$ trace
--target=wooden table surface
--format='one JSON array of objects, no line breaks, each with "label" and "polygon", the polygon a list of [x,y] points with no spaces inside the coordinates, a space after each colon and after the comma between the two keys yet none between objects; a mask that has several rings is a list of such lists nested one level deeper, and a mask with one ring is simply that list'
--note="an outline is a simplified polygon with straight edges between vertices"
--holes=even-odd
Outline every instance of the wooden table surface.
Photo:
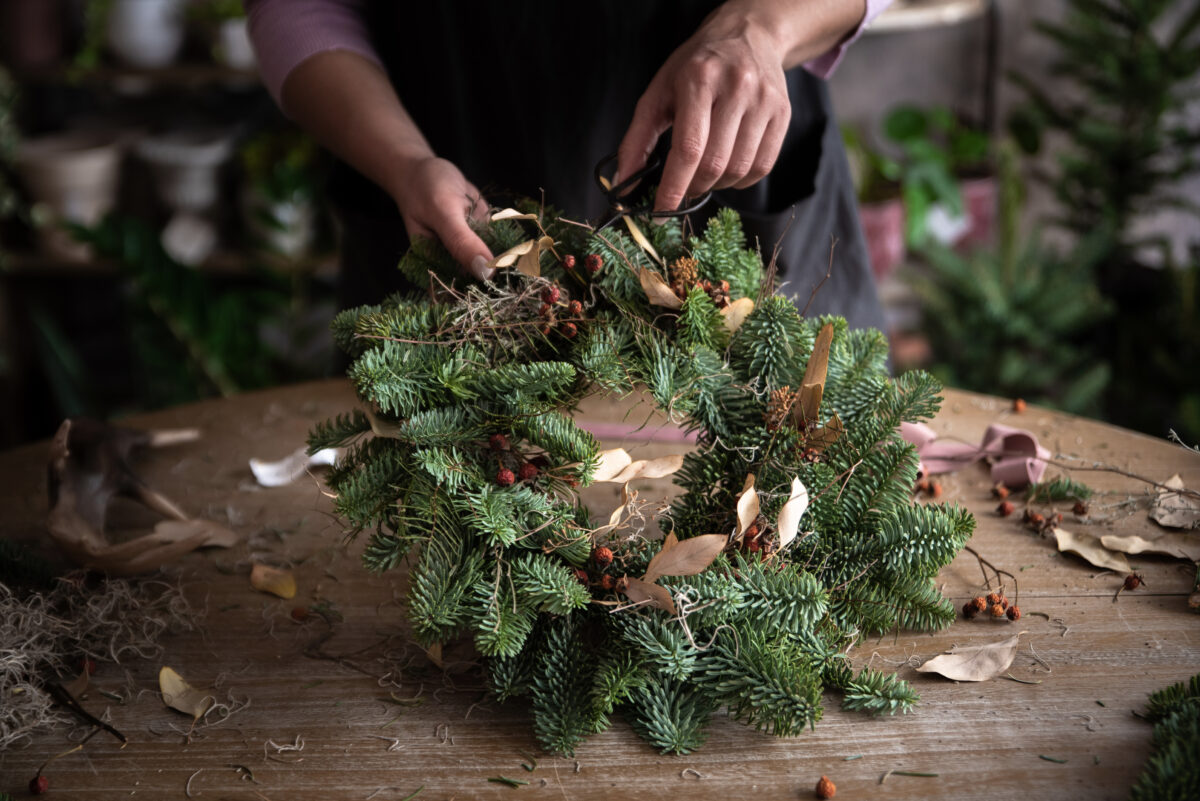
[{"label": "wooden table surface", "polygon": [[[139,462],[141,473],[190,511],[230,524],[244,539],[235,549],[192,554],[171,568],[194,604],[208,610],[202,631],[168,636],[161,660],[102,665],[92,686],[116,690],[130,678],[142,692],[123,705],[90,691],[85,704],[130,737],[126,747],[103,735],[48,768],[52,797],[95,800],[139,798],[260,799],[404,799],[419,788],[421,799],[677,797],[810,798],[822,773],[838,784],[837,799],[1123,799],[1149,753],[1150,725],[1135,716],[1149,693],[1200,671],[1200,617],[1186,609],[1193,576],[1189,565],[1159,557],[1131,557],[1148,587],[1112,598],[1123,577],[1098,570],[995,512],[986,470],[981,464],[942,478],[946,499],[967,505],[979,518],[971,545],[993,563],[1019,576],[1021,622],[959,621],[938,635],[903,632],[863,643],[852,654],[856,663],[896,668],[922,696],[919,706],[905,717],[872,718],[843,712],[832,695],[815,730],[792,739],[770,738],[718,714],[704,749],[684,757],[659,755],[617,718],[612,729],[585,742],[573,760],[538,753],[524,704],[485,701],[471,672],[444,677],[403,644],[402,576],[368,574],[359,562],[360,542],[343,545],[340,526],[312,478],[278,489],[256,488],[246,462],[252,457],[279,459],[301,444],[311,423],[352,407],[352,392],[343,380],[290,387],[142,415],[129,424],[148,427],[200,426],[205,435],[200,442],[147,454]],[[949,390],[935,429],[974,442],[995,420],[1030,429],[1057,454],[1079,456],[1162,481],[1178,471],[1188,487],[1200,487],[1200,456],[1163,441],[1033,407],[1017,416],[1003,400]],[[0,535],[43,544],[45,444],[0,453],[0,501],[6,511]],[[1018,679],[962,684],[915,672],[912,666],[951,647],[999,640],[1021,629],[1027,632],[1010,673]],[[199,688],[218,685],[217,696],[249,704],[219,724],[196,731],[189,742],[170,728],[187,722],[157,697],[157,673],[168,664]],[[1108,523],[1066,525],[1095,533],[1149,531],[1146,485],[1113,472],[1071,473],[1103,493],[1092,509]],[[0,789],[20,798],[40,763],[69,744],[59,729],[0,755]],[[294,564],[300,591],[291,602],[254,591],[247,580],[251,558]],[[942,572],[945,592],[959,604],[978,593],[981,571],[966,552]],[[580,413],[585,421],[642,421],[650,407],[592,399]],[[298,624],[291,610],[323,599],[345,617],[331,629],[317,616]],[[616,491],[589,488],[587,499],[594,512],[608,512]],[[657,442],[640,447],[643,456],[673,452],[680,446]],[[487,781],[500,775],[531,783],[515,788]],[[931,777],[886,775],[899,770],[938,774]],[[331,660],[304,655],[316,643]],[[397,706],[392,696],[417,702]]]}]

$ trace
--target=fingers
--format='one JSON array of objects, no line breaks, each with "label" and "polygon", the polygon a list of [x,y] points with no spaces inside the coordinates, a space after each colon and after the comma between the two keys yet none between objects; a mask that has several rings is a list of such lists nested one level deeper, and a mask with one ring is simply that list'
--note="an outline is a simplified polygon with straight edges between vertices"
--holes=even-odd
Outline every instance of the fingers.
[{"label": "fingers", "polygon": [[467,181],[453,164],[440,159],[431,159],[414,169],[405,186],[406,190],[397,201],[409,238],[426,237],[438,239],[454,259],[479,280],[489,280],[495,271],[487,266],[492,257],[491,251],[470,226],[468,219],[486,220],[487,205],[477,188]]},{"label": "fingers", "polygon": [[[753,150],[749,168],[739,179],[717,188],[731,187],[737,189],[744,189],[756,183],[769,174],[774,167],[781,149],[790,121],[790,114],[777,114],[769,119],[764,130],[760,134],[760,138]],[[755,134],[748,134],[752,140]]]},{"label": "fingers", "polygon": [[712,95],[705,84],[689,83],[682,91],[685,96],[676,106],[671,148],[668,154],[654,202],[654,211],[672,211],[680,206],[707,149],[710,131],[712,104]]},{"label": "fingers", "polygon": [[614,186],[618,184],[627,176],[631,175],[644,167],[659,138],[670,125],[670,119],[666,112],[664,92],[660,81],[656,78],[637,103],[632,121],[618,148],[618,167],[613,182]]},{"label": "fingers", "polygon": [[470,227],[467,222],[466,210],[460,205],[456,211],[445,214],[434,229],[436,235],[454,259],[468,269],[470,273],[480,280],[490,279],[495,270],[486,266],[492,255],[488,247]]}]

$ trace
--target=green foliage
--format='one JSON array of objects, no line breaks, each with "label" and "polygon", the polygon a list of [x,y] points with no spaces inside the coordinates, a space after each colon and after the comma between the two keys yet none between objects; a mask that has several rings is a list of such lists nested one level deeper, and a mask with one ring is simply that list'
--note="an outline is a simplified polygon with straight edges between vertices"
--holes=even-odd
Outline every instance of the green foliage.
[{"label": "green foliage", "polygon": [[1075,481],[1065,476],[1059,476],[1049,481],[1032,483],[1027,490],[1027,501],[1032,502],[1048,502],[1068,500],[1087,500],[1093,493],[1090,487],[1080,482]]},{"label": "green foliage", "polygon": [[[954,616],[932,580],[970,536],[974,520],[960,508],[911,505],[918,456],[896,433],[899,423],[931,417],[940,403],[940,385],[928,374],[913,372],[893,381],[886,373],[886,340],[876,331],[850,331],[842,318],[803,319],[787,298],[765,297],[732,338],[710,294],[692,288],[677,312],[649,304],[630,267],[652,267],[647,256],[617,228],[591,237],[545,213],[538,222],[558,238],[558,255],[600,253],[605,263],[598,275],[546,261],[541,279],[502,270],[491,283],[452,290],[439,306],[397,297],[336,319],[337,340],[357,358],[349,373],[370,412],[346,414],[315,429],[311,445],[350,444],[328,479],[350,529],[371,532],[363,558],[375,570],[394,567],[414,553],[408,611],[418,641],[427,646],[469,635],[485,659],[492,691],[501,699],[530,696],[535,734],[546,749],[567,754],[618,711],[654,748],[684,754],[702,745],[709,718],[721,705],[752,726],[782,736],[797,734],[820,719],[823,688],[840,690],[847,708],[873,713],[905,711],[917,700],[909,686],[884,673],[851,673],[845,653],[865,634],[902,626],[928,630],[945,626]],[[661,545],[623,528],[605,543],[614,553],[613,565],[602,567],[591,551],[602,539],[575,491],[594,477],[600,445],[570,417],[577,402],[596,388],[628,393],[637,385],[700,438],[675,478],[684,491],[661,522],[679,538],[734,530],[736,496],[750,473],[760,493],[768,551],[741,551],[736,539],[705,570],[659,580],[677,606],[677,615],[631,601],[616,579],[641,575]],[[771,391],[801,385],[816,336],[825,324],[833,330],[820,423],[838,414],[847,432],[820,453],[809,450],[811,431],[788,417],[766,426]],[[689,244],[702,280],[731,283],[732,294],[756,297],[764,276],[757,254],[746,249],[737,215],[723,211]],[[795,478],[809,489],[812,502],[796,540],[780,550],[774,524]],[[647,236],[673,258],[686,253],[677,225],[645,222]],[[494,249],[522,242],[527,223],[505,222],[479,230]],[[547,321],[575,300],[573,337]],[[440,258],[427,244],[409,254],[409,270]]]},{"label": "green foliage", "polygon": [[1130,801],[1187,801],[1195,798],[1200,784],[1200,675],[1195,675],[1187,683],[1181,682],[1151,695],[1148,705],[1148,717],[1155,722],[1152,743],[1152,753],[1131,791]]}]

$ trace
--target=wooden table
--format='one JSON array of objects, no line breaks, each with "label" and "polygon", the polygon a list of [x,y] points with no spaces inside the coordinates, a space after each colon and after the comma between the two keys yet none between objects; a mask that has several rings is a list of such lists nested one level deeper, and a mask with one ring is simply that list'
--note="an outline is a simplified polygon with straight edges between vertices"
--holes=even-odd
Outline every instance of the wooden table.
[{"label": "wooden table", "polygon": [[[470,673],[444,679],[403,648],[400,575],[369,575],[357,559],[361,543],[342,546],[341,528],[316,482],[307,478],[283,489],[256,489],[247,466],[249,457],[280,458],[302,443],[309,425],[353,405],[348,384],[329,380],[142,415],[129,423],[149,427],[200,426],[203,440],[143,458],[143,473],[189,510],[228,523],[245,537],[238,548],[190,555],[175,567],[192,602],[208,610],[203,632],[168,637],[161,661],[125,664],[143,694],[122,706],[92,692],[86,702],[131,738],[128,747],[102,735],[48,769],[54,797],[78,799],[184,798],[217,799],[402,799],[423,786],[419,799],[678,797],[808,798],[822,773],[836,781],[839,799],[1124,799],[1149,753],[1150,725],[1134,716],[1149,693],[1200,671],[1200,617],[1186,609],[1193,578],[1190,566],[1163,558],[1132,558],[1148,587],[1112,598],[1123,577],[1095,569],[1009,519],[996,516],[986,469],[980,465],[943,478],[946,499],[964,504],[979,517],[972,547],[1020,579],[1020,623],[961,620],[937,636],[902,632],[864,643],[853,654],[856,664],[897,667],[923,696],[914,713],[879,719],[843,712],[833,696],[815,730],[793,739],[769,738],[719,714],[704,749],[687,757],[659,756],[622,723],[584,743],[574,760],[537,753],[524,705],[486,703]],[[1188,487],[1200,487],[1200,457],[1162,441],[1036,408],[1016,416],[1006,401],[950,390],[936,429],[975,442],[993,420],[1028,428],[1056,453],[1083,456],[1159,480],[1178,471]],[[0,454],[3,536],[44,542],[44,444]],[[1011,672],[1016,679],[960,684],[914,672],[911,666],[956,644],[982,644],[1018,631],[1028,631]],[[167,727],[187,721],[156,696],[159,666],[170,665],[198,687],[220,682],[219,696],[249,701],[248,707],[186,741]],[[68,744],[60,730],[0,756],[0,789],[21,798],[39,763]],[[291,602],[255,592],[247,582],[251,556],[294,562],[300,590]],[[1114,472],[1072,473],[1103,492],[1093,509],[1148,494],[1145,485]],[[345,661],[305,657],[303,651],[329,631],[318,617],[296,623],[290,611],[323,598],[345,616],[321,648]],[[977,593],[981,571],[966,552],[943,572],[945,591],[960,604]],[[1128,504],[1113,522],[1079,529],[1135,533],[1152,529],[1143,506]],[[594,400],[580,414],[587,420],[641,420],[648,406],[626,418],[627,404]],[[102,665],[93,686],[112,689],[126,681],[121,667]],[[591,509],[605,511],[616,497],[611,489],[588,490]],[[668,453],[679,447],[657,442],[640,449],[643,455]],[[487,781],[500,775],[531,782],[516,789]],[[887,776],[893,770],[937,773],[937,777]],[[389,694],[421,701],[408,707],[390,703]],[[297,746],[299,751],[278,751],[271,743]]]}]

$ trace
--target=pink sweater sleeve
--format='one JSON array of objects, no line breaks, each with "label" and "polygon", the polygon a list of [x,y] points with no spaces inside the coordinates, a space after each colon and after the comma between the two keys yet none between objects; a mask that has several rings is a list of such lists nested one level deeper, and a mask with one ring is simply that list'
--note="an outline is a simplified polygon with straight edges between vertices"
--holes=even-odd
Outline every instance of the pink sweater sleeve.
[{"label": "pink sweater sleeve", "polygon": [[312,56],[328,50],[344,50],[356,53],[381,66],[381,60],[372,45],[362,14],[362,0],[244,0],[249,32],[253,43],[262,79],[274,99],[283,108],[281,94],[283,83],[293,69]]},{"label": "pink sweater sleeve", "polygon": [[866,9],[864,17],[856,30],[836,47],[815,59],[803,64],[806,70],[821,78],[828,78],[834,71],[850,44],[854,42],[878,15],[884,11],[894,0],[866,0]]}]

